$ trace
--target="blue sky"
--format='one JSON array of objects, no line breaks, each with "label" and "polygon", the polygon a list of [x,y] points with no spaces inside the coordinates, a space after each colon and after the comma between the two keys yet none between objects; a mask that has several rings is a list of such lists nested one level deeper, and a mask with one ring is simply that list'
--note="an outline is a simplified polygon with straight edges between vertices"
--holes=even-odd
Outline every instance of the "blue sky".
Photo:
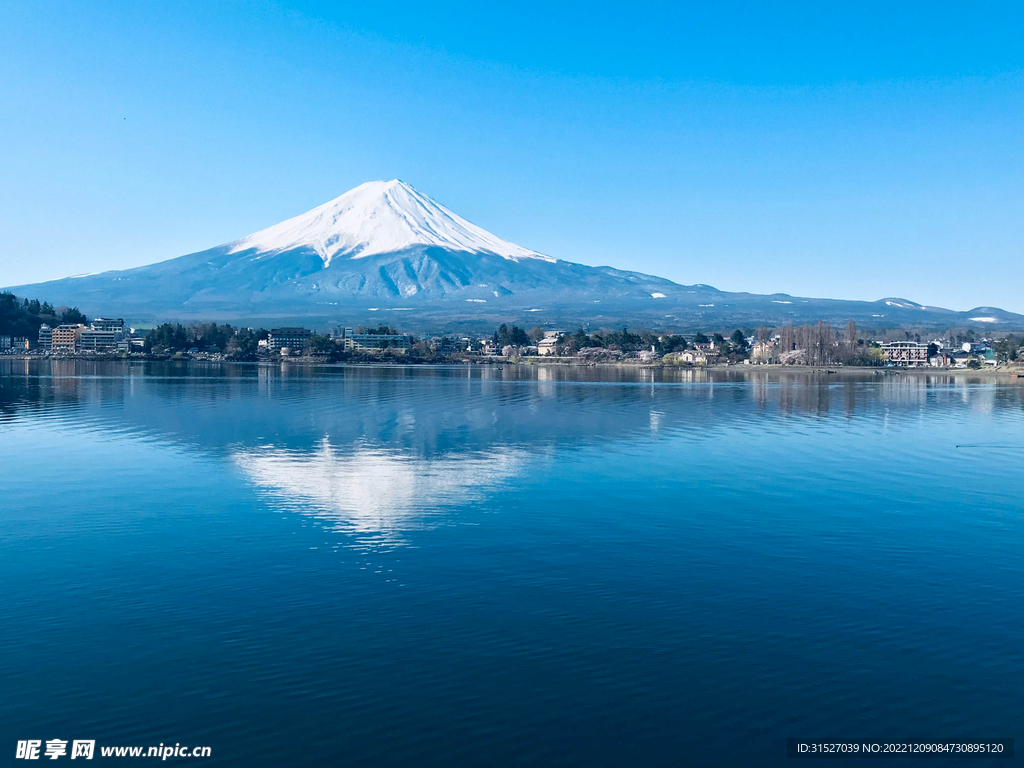
[{"label": "blue sky", "polygon": [[633,269],[731,290],[867,299],[895,296],[960,309],[989,304],[1024,312],[1024,3],[596,3],[408,3],[0,3],[0,284],[11,285],[158,261],[226,242],[307,210],[366,180],[400,178],[497,235],[562,259]]}]

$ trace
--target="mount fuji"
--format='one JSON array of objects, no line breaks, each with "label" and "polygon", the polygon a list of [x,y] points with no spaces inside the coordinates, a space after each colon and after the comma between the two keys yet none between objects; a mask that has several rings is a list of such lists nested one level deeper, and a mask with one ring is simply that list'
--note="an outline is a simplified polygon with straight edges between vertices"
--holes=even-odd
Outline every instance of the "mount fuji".
[{"label": "mount fuji", "polygon": [[454,252],[488,253],[512,260],[535,258],[550,262],[557,261],[497,237],[460,217],[403,182],[395,180],[388,182],[368,182],[308,212],[229,244],[232,254],[253,250],[271,256],[307,247],[317,252],[328,269],[335,257],[358,259],[382,254],[397,253],[420,247],[434,247]]},{"label": "mount fuji", "polygon": [[872,326],[985,324],[1003,327],[1024,327],[1024,317],[993,308],[981,308],[964,313],[920,305],[901,298],[863,302],[724,292],[705,285],[684,286],[662,278],[606,267],[592,267],[557,259],[509,242],[474,225],[402,181],[371,181],[303,214],[224,245],[152,265],[12,288],[16,294],[79,307],[90,314],[121,315],[135,322],[169,319],[194,319],[266,322],[293,320],[314,324],[380,322],[385,311],[405,313],[388,323],[434,331],[506,320],[528,323],[632,324],[653,327],[690,328],[817,321],[845,322],[849,317]]}]

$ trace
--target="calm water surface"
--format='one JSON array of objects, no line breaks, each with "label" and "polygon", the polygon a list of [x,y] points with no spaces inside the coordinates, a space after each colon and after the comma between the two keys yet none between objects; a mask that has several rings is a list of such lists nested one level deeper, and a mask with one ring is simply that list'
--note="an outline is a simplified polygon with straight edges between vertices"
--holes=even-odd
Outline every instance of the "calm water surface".
[{"label": "calm water surface", "polygon": [[514,368],[325,368],[144,364],[34,363],[0,360],[0,750],[5,765],[19,739],[96,739],[99,745],[210,744],[215,765],[784,765],[786,737],[856,739],[1024,739],[1024,386],[931,376],[799,376]]}]

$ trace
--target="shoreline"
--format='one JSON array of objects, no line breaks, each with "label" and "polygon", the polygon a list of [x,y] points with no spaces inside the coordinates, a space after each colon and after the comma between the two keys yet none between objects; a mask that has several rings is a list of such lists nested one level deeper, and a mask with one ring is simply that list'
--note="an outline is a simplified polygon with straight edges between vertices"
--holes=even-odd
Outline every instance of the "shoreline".
[{"label": "shoreline", "polygon": [[476,358],[433,361],[393,359],[332,361],[301,357],[278,359],[239,360],[193,358],[167,358],[140,356],[71,355],[56,357],[26,354],[0,356],[0,360],[32,362],[159,363],[184,363],[189,365],[300,366],[341,368],[380,367],[448,367],[501,366],[564,369],[636,370],[673,372],[742,373],[752,373],[870,378],[875,379],[898,376],[967,376],[997,381],[1002,380],[1024,383],[1024,366],[973,369],[963,368],[844,366],[808,366],[771,364],[749,365],[676,366],[636,361],[588,362],[563,359],[549,360],[538,358],[512,360],[501,358]]}]

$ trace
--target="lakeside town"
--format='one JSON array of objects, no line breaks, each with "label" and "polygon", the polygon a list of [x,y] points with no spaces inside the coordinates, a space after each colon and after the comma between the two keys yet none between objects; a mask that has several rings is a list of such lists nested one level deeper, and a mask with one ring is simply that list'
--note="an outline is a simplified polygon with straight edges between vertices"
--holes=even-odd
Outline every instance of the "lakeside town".
[{"label": "lakeside town", "polygon": [[87,318],[77,308],[57,307],[3,293],[0,297],[0,354],[52,357],[139,357],[153,359],[181,359],[253,361],[279,359],[320,362],[371,361],[436,362],[530,362],[576,364],[629,364],[700,367],[740,365],[899,367],[973,370],[1015,367],[1024,359],[1024,336],[1012,334],[984,335],[966,327],[931,336],[904,330],[861,331],[851,319],[839,334],[827,323],[773,328],[736,329],[726,337],[722,332],[679,334],[632,330],[571,331],[537,326],[528,330],[503,323],[490,334],[477,336],[414,336],[389,326],[336,327],[326,334],[302,327],[251,328],[212,323],[166,323],[156,326],[130,326],[121,318]]}]

